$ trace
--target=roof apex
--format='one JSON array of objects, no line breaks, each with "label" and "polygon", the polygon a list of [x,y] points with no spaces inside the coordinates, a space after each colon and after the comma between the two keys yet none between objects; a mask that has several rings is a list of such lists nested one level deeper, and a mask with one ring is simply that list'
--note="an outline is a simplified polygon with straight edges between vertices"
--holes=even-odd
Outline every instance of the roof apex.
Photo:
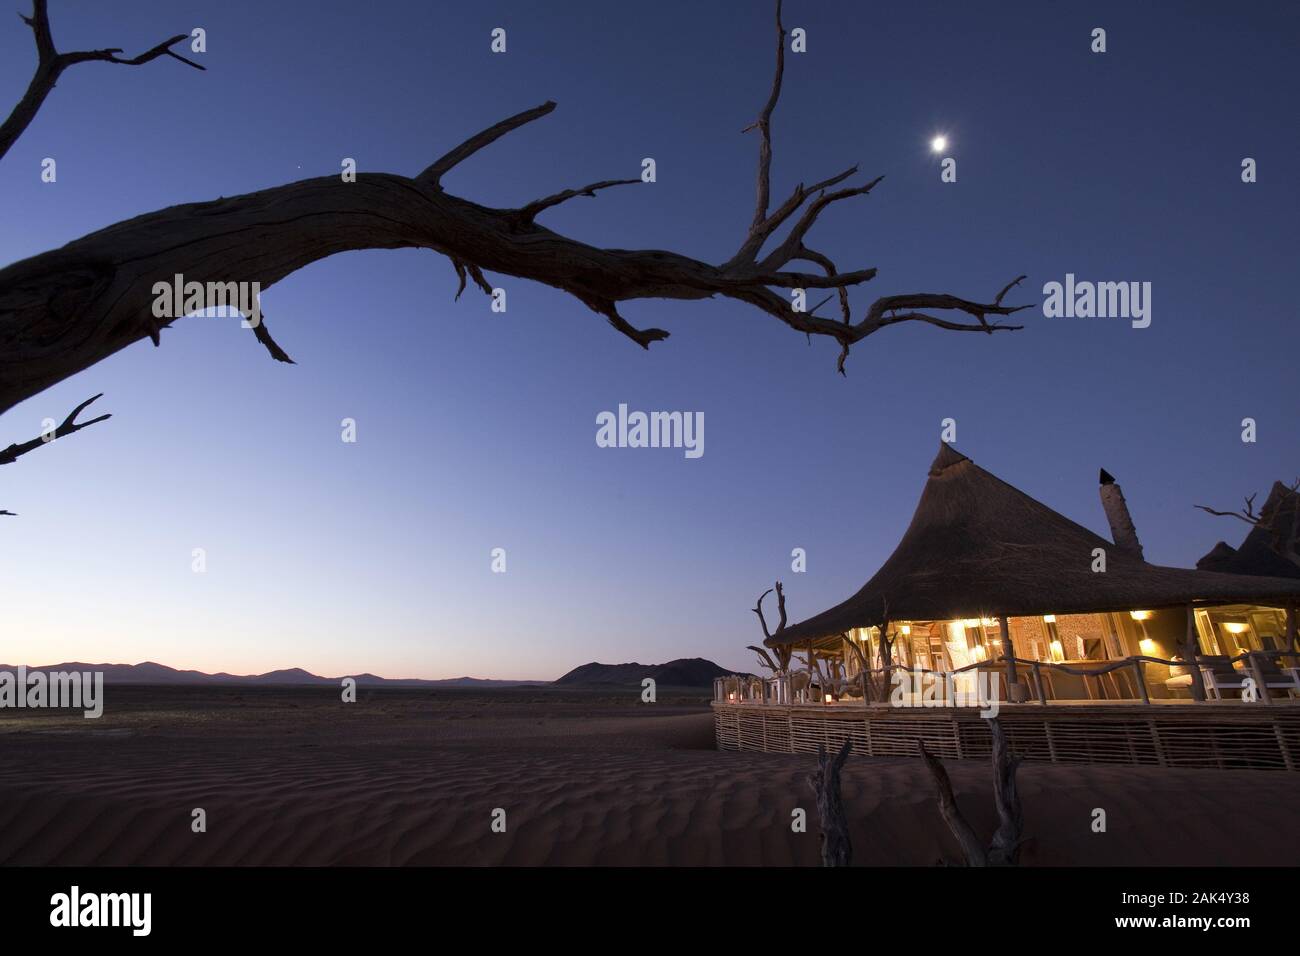
[{"label": "roof apex", "polygon": [[953,465],[969,459],[956,450],[951,444],[941,441],[940,449],[929,469],[930,477],[936,476],[949,467]]}]

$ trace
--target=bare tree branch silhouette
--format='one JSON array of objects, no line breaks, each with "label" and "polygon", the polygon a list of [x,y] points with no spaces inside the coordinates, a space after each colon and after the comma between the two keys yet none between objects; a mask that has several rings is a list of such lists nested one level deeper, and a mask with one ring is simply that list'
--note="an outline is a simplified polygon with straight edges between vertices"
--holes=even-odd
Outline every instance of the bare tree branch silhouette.
[{"label": "bare tree branch silhouette", "polygon": [[[837,366],[841,374],[851,346],[882,329],[905,322],[921,322],[946,330],[990,333],[1022,327],[988,321],[1029,307],[1002,304],[1015,279],[987,303],[937,292],[893,295],[874,300],[860,320],[853,322],[848,290],[875,277],[874,267],[840,272],[831,259],[805,242],[819,215],[834,203],[869,194],[882,177],[859,186],[831,189],[858,172],[855,166],[806,188],[801,184],[771,213],[772,117],[783,87],[785,34],[778,0],[775,19],[776,65],[771,91],[752,129],[760,132],[755,216],[736,254],[717,265],[669,251],[604,249],[563,236],[535,222],[539,215],[570,199],[639,180],[607,180],[565,190],[516,208],[492,208],[446,193],[442,179],[457,166],[508,133],[553,112],[553,101],[514,115],[468,138],[413,177],[392,173],[359,173],[351,183],[336,175],[298,181],[242,195],[168,207],[108,227],[0,270],[0,413],[145,338],[160,344],[160,331],[172,322],[153,318],[154,284],[177,275],[202,283],[257,282],[263,291],[305,265],[342,251],[376,248],[425,248],[449,257],[459,281],[457,298],[470,280],[490,294],[485,271],[531,280],[568,292],[644,349],[670,335],[661,328],[635,328],[617,311],[620,303],[640,299],[693,300],[721,296],[749,304],[796,331],[832,339],[841,346]],[[165,55],[203,69],[170,49],[186,36],[173,37],[137,57],[123,60],[114,49],[60,55],[54,47],[44,0],[35,0],[33,16],[24,18],[36,35],[39,60],[34,80],[0,136],[0,156],[26,127],[65,67],[92,59],[136,66]],[[837,320],[800,310],[775,289],[828,290],[841,306]],[[292,362],[260,323],[255,335],[277,361]],[[798,212],[788,234],[764,256],[762,248]],[[816,273],[788,269],[795,260],[814,264]],[[944,318],[935,312],[963,313],[971,319]]]}]

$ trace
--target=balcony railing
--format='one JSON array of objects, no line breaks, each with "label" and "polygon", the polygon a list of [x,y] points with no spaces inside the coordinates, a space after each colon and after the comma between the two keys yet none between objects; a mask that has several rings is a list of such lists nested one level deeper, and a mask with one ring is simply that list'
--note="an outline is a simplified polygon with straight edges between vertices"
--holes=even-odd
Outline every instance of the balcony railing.
[{"label": "balcony railing", "polygon": [[[804,669],[764,678],[733,675],[714,679],[713,700],[719,703],[785,705],[800,704],[850,705],[860,703],[866,706],[888,704],[897,671],[912,675],[935,675],[930,679],[941,681],[950,696],[959,675],[981,671],[1006,675],[1010,662],[1030,676],[1029,693],[1021,692],[1027,702],[1043,705],[1064,700],[1052,692],[1051,674],[1061,673],[1082,678],[1090,699],[1124,700],[1151,705],[1152,699],[1145,671],[1146,664],[1169,667],[1173,680],[1186,675],[1189,690],[1193,682],[1191,666],[1197,667],[1207,698],[1223,700],[1223,692],[1267,705],[1285,697],[1300,696],[1300,666],[1281,667],[1283,657],[1300,663],[1300,652],[1290,650],[1250,651],[1234,657],[1195,656],[1192,663],[1140,654],[1085,667],[1053,662],[1001,657],[945,671],[896,664],[867,671],[868,679],[864,682],[860,673],[846,679],[828,679],[815,670]],[[1110,675],[1113,688],[1118,692],[1120,674],[1130,679],[1136,696],[1107,698],[1102,679]],[[1093,698],[1087,686],[1088,679],[1096,680],[1097,696]],[[1179,703],[1201,703],[1194,699]]]}]

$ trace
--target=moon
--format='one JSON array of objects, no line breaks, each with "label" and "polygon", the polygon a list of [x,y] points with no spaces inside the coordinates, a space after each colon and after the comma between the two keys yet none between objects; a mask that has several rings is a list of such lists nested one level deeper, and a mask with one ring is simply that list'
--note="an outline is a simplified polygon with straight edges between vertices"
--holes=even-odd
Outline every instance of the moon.
[{"label": "moon", "polygon": [[945,136],[941,135],[937,135],[932,139],[930,144],[932,152],[939,153],[945,150],[948,144]]}]

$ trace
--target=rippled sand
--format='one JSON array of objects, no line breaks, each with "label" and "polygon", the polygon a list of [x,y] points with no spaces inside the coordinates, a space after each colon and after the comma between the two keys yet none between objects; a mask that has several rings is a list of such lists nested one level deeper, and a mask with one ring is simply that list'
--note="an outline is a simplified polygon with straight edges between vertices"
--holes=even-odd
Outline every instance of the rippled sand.
[{"label": "rippled sand", "polygon": [[[655,705],[641,705],[634,692],[468,691],[367,691],[351,706],[319,688],[109,688],[106,714],[100,721],[10,711],[0,714],[0,863],[205,865],[602,864],[815,865],[818,861],[816,815],[807,776],[813,757],[715,752],[709,710],[699,701],[668,696]],[[1300,774],[1027,765],[1021,771],[1029,864],[1292,864]],[[855,863],[928,866],[958,853],[938,816],[929,779],[915,759],[851,758],[844,774],[844,802],[851,816]],[[993,829],[991,775],[984,762],[949,762],[959,801],[978,828]],[[791,811],[808,810],[809,833],[791,832]],[[191,810],[207,810],[207,833],[191,832]],[[1093,808],[1107,811],[1107,833],[1091,831]],[[506,811],[506,833],[491,831],[492,813]]]}]

